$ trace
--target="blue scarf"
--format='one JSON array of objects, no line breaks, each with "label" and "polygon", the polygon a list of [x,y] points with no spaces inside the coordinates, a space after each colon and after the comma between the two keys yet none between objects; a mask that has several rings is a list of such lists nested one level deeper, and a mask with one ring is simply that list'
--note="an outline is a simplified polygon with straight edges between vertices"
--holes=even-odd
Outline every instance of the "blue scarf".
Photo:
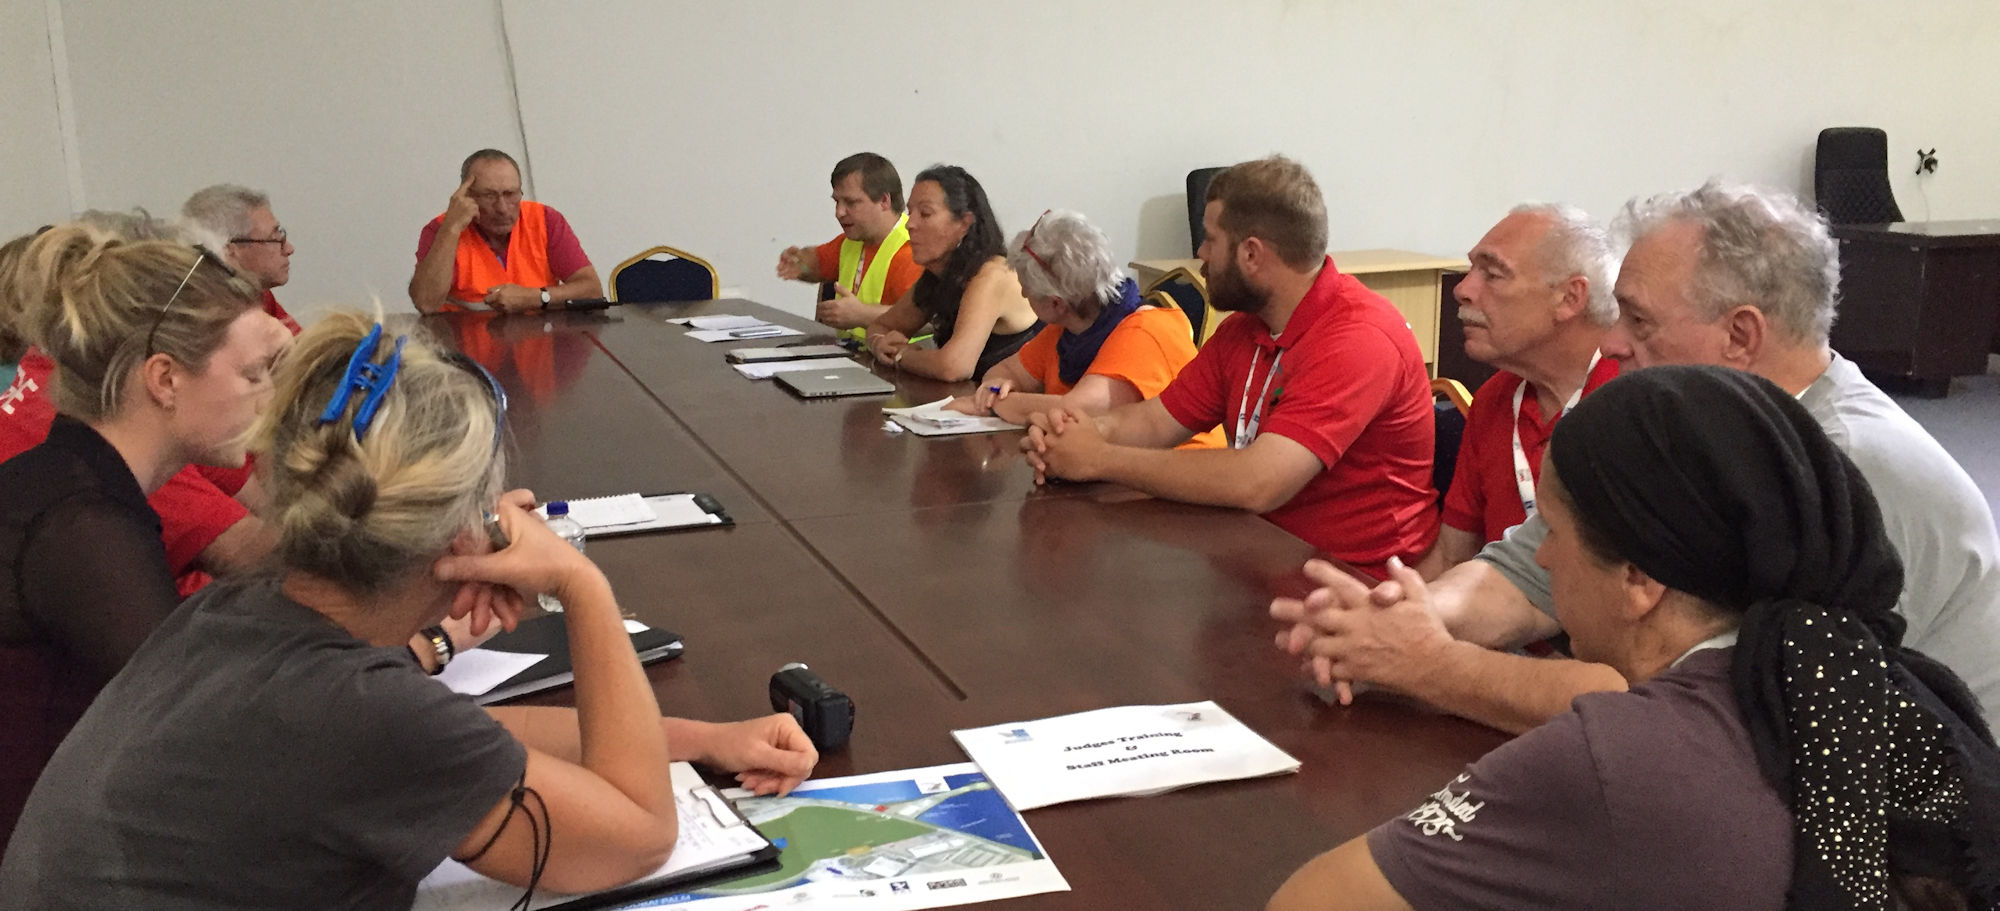
[{"label": "blue scarf", "polygon": [[1120,286],[1118,299],[1106,303],[1100,314],[1091,326],[1081,333],[1070,333],[1065,329],[1056,342],[1059,376],[1064,383],[1073,386],[1083,377],[1111,332],[1128,316],[1137,310],[1141,303],[1137,283],[1133,278],[1127,278]]}]

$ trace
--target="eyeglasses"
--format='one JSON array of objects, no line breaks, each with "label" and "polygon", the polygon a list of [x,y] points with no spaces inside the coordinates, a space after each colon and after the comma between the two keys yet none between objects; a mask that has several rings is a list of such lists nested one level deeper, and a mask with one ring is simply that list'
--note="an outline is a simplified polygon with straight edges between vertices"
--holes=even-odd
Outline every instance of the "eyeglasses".
[{"label": "eyeglasses", "polygon": [[197,244],[192,247],[198,254],[196,259],[175,290],[157,312],[156,317],[148,333],[146,343],[146,357],[150,358],[156,351],[154,345],[157,332],[165,317],[180,294],[204,261],[211,261],[233,279],[237,273],[220,257],[201,244]]},{"label": "eyeglasses", "polygon": [[232,237],[229,242],[233,244],[272,244],[281,246],[288,242],[287,232],[279,226],[274,237],[266,238]]},{"label": "eyeglasses", "polygon": [[519,189],[509,191],[476,191],[468,194],[477,202],[484,204],[491,204],[502,201],[511,202],[519,202],[523,197],[523,193]]},{"label": "eyeglasses", "polygon": [[1053,211],[1045,210],[1023,239],[1023,250],[1052,280],[1056,278],[1055,274],[1049,266],[1032,248],[1031,244],[1037,230],[1044,219]]}]

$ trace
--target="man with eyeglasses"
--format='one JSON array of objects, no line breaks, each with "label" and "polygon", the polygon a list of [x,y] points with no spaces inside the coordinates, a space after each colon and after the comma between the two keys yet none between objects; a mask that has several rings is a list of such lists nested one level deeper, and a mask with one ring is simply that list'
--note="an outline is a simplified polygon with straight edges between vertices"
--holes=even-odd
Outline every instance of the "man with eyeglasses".
[{"label": "man with eyeglasses", "polygon": [[411,300],[420,312],[431,313],[480,305],[506,312],[556,308],[569,301],[604,297],[602,283],[566,219],[554,208],[522,198],[522,175],[515,160],[502,150],[482,149],[461,163],[461,184],[452,195],[446,211],[426,225],[420,235],[415,272],[408,287]]},{"label": "man with eyeglasses", "polygon": [[271,290],[289,282],[290,257],[296,251],[273,213],[267,194],[235,184],[218,184],[196,191],[182,207],[182,217],[212,235],[224,245],[216,251],[244,276],[259,284],[263,297],[263,308],[296,335],[302,328],[277,301]]}]

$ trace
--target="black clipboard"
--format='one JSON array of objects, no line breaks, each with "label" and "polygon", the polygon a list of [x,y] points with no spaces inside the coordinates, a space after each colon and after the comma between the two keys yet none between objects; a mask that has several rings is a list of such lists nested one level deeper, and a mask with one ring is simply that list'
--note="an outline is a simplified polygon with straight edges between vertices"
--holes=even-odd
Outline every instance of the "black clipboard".
[{"label": "black clipboard", "polygon": [[[490,651],[543,655],[547,657],[474,699],[479,705],[487,706],[569,684],[574,677],[569,648],[569,638],[565,620],[559,613],[520,622],[513,631],[498,634],[479,647]],[[680,656],[684,648],[682,636],[668,630],[650,628],[628,634],[642,664],[650,664]]]},{"label": "black clipboard", "polygon": [[[604,526],[584,526],[587,538],[608,537],[660,531],[677,531],[734,526],[733,519],[719,501],[709,494],[676,491],[672,492],[640,494],[643,500],[657,509],[658,501],[687,500],[709,517],[709,521],[677,524],[662,520],[657,522]],[[572,505],[608,498],[594,497],[564,500]],[[537,514],[542,514],[539,508]]]}]

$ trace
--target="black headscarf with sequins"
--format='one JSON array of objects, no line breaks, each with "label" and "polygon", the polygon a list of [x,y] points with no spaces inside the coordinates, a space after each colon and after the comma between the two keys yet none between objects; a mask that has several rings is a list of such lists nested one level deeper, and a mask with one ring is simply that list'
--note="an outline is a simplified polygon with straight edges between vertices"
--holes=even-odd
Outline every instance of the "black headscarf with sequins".
[{"label": "black headscarf with sequins", "polygon": [[1556,426],[1549,455],[1587,542],[1633,564],[1666,586],[1742,615],[1731,680],[1764,776],[1788,800],[1795,819],[1795,863],[1789,905],[1797,909],[1891,908],[1891,893],[1948,883],[1974,908],[2000,907],[2000,757],[1975,699],[1950,669],[1900,645],[1905,623],[1893,609],[1903,588],[1903,570],[1866,479],[1796,399],[1761,377],[1721,367],[1675,366],[1642,369],[1605,384]]}]

